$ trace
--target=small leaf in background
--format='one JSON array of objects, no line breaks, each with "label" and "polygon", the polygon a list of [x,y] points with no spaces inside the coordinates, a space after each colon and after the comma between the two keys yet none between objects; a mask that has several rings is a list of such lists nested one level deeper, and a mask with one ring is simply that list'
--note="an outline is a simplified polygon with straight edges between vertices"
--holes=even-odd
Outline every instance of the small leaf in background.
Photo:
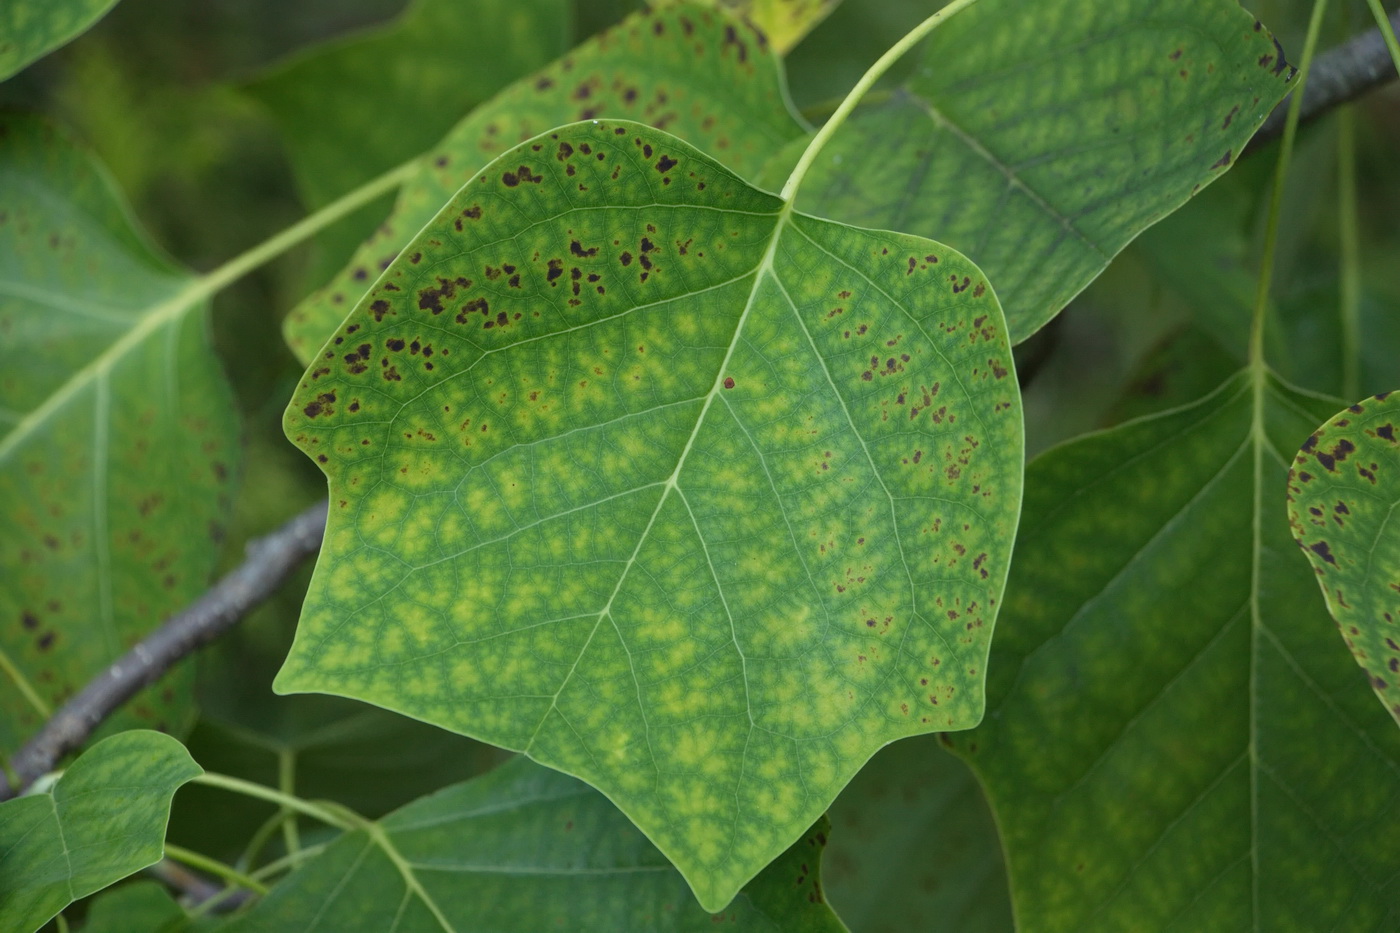
[{"label": "small leaf in background", "polygon": [[981,717],[984,664],[1019,508],[1023,448],[1019,396],[998,304],[977,268],[939,243],[807,218],[675,137],[632,122],[593,121],[560,128],[514,149],[480,172],[413,241],[313,362],[285,414],[286,432],[330,477],[331,524],[292,650],[275,688],[349,695],[512,749],[597,785],[682,869],[704,906],[717,909],[813,821],[874,751],[896,737],[973,726]]},{"label": "small leaf in background", "polygon": [[[239,458],[238,424],[219,364],[208,345],[204,303],[186,298],[194,280],[164,260],[136,228],[104,172],[83,152],[35,118],[0,117],[0,556],[8,577],[0,592],[0,649],[13,671],[0,684],[0,749],[12,754],[51,710],[171,613],[195,599],[207,586],[223,534]],[[109,724],[112,728],[137,722],[168,730],[183,730],[192,711],[187,668],[142,693]]]},{"label": "small leaf in background", "polygon": [[830,933],[845,930],[822,897],[820,867],[827,823],[822,818],[718,915],[699,909],[678,872],[602,795],[578,781],[518,758],[485,777],[446,789],[407,806],[382,820],[372,833],[361,830],[345,834],[286,880],[230,929],[230,933],[286,933],[303,930],[396,930],[402,933],[479,930],[527,933],[544,930],[597,931],[708,931],[723,923],[726,929]]},{"label": "small leaf in background", "polygon": [[[458,0],[416,0],[394,24],[310,48],[248,84],[245,89],[271,111],[288,146],[299,187],[310,207],[320,207],[362,183],[431,147],[456,121],[508,83],[554,60],[568,48],[571,16],[568,0],[516,0],[475,4],[467,11]],[[335,259],[337,266],[354,245],[354,240]],[[374,226],[372,218],[358,238]]]},{"label": "small leaf in background", "polygon": [[741,174],[755,173],[772,152],[802,132],[789,110],[779,63],[760,36],[749,27],[702,6],[678,5],[637,15],[584,44],[551,67],[506,89],[455,127],[437,147],[423,156],[421,172],[405,185],[392,215],[332,282],[292,310],[284,325],[289,347],[306,364],[401,248],[480,167],[509,147],[559,124],[602,117],[633,119],[665,129],[721,159]]},{"label": "small leaf in background", "polygon": [[859,933],[1012,933],[1014,927],[1006,872],[992,814],[970,768],[942,748],[936,735],[902,740],[882,749],[839,796],[828,813],[833,828],[822,871],[828,901],[846,924]]},{"label": "small leaf in background", "polygon": [[[841,221],[932,236],[963,252],[987,272],[1005,307],[1014,343],[1029,337],[1090,283],[1135,235],[1173,211],[1232,164],[1246,141],[1287,91],[1293,71],[1271,36],[1233,0],[1053,0],[1028,5],[1017,0],[985,0],[952,17],[924,42],[922,68],[882,102],[868,104],[833,136],[806,181],[797,206]],[[797,141],[777,157],[764,179],[777,178],[806,141]],[[879,153],[878,170],[871,170],[870,153]]]},{"label": "small leaf in background", "polygon": [[1288,513],[1294,535],[1313,567],[1328,607],[1357,663],[1367,672],[1370,684],[1386,709],[1400,724],[1400,527],[1391,521],[1400,498],[1400,398],[1387,393],[1358,403],[1332,417],[1302,444],[1288,479]]},{"label": "small leaf in background", "polygon": [[115,4],[117,0],[6,0],[0,7],[0,81],[8,78],[32,62],[68,42],[88,29]]},{"label": "small leaf in background", "polygon": [[19,933],[31,933],[69,904],[160,860],[171,798],[180,786],[203,772],[177,740],[159,733],[135,729],[98,742],[74,762],[48,791],[0,803],[0,927]]},{"label": "small leaf in background", "polygon": [[164,933],[186,929],[187,915],[173,899],[168,889],[162,884],[152,881],[133,881],[110,890],[104,891],[92,898],[85,923],[81,926],[82,933]]},{"label": "small leaf in background", "polygon": [[710,0],[713,4],[749,21],[760,29],[768,41],[779,54],[784,54],[796,45],[840,4],[843,0]]},{"label": "small leaf in background", "polygon": [[1281,497],[1291,453],[1333,403],[1245,372],[1193,405],[1058,446],[1027,466],[1025,506],[1007,596],[989,666],[987,718],[979,728],[947,737],[986,787],[1006,848],[1018,923],[1034,931],[1394,929],[1400,920],[1394,840],[1400,836],[1395,790],[1400,771],[1400,732],[1368,695],[1330,624],[1289,533]]}]

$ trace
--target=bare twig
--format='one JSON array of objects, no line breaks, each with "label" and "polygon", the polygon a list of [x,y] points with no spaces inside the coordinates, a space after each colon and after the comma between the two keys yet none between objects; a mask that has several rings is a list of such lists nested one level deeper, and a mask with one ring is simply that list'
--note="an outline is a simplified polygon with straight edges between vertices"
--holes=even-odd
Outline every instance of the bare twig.
[{"label": "bare twig", "polygon": [[[1316,57],[1311,66],[1300,111],[1300,121],[1307,122],[1398,77],[1379,27],[1375,27]],[[1282,135],[1288,106],[1286,97],[1273,111],[1250,142],[1249,149],[1253,149]],[[1392,28],[1400,32],[1400,9],[1388,18]]]},{"label": "bare twig", "polygon": [[327,503],[321,502],[287,522],[279,530],[249,543],[245,561],[220,580],[191,606],[172,617],[86,685],[82,691],[70,699],[14,757],[10,763],[20,785],[14,788],[0,781],[0,801],[16,795],[41,775],[53,769],[62,757],[80,746],[112,712],[186,656],[216,638],[272,594],[284,579],[306,558],[318,550],[326,525]]}]

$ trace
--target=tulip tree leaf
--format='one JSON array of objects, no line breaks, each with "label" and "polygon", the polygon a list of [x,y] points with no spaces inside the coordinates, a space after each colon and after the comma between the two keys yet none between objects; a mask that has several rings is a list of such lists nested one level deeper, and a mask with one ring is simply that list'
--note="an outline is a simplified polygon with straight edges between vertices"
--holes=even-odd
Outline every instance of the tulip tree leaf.
[{"label": "tulip tree leaf", "polygon": [[7,0],[0,8],[0,81],[8,78],[29,64],[70,41],[91,27],[115,4],[117,0]]},{"label": "tulip tree leaf", "polygon": [[581,782],[518,758],[490,774],[422,798],[383,819],[373,830],[347,833],[284,882],[228,933],[283,933],[315,929],[394,930],[410,933],[479,930],[528,933],[541,930],[602,931],[706,931],[723,922],[726,929],[834,933],[845,929],[821,897],[820,863],[826,839],[825,818],[806,832],[720,914],[712,916],[694,903],[679,872],[601,795]]},{"label": "tulip tree leaf", "polygon": [[1400,437],[1396,436],[1400,417],[1400,397],[1387,393],[1356,404],[1335,415],[1305,441],[1295,459],[1288,486],[1289,516],[1295,537],[1314,568],[1326,603],[1357,663],[1367,672],[1372,688],[1390,714],[1400,723],[1400,529],[1392,522],[1400,496]]},{"label": "tulip tree leaf", "polygon": [[[196,280],[159,257],[135,226],[107,176],[89,157],[34,118],[0,117],[0,566],[7,570],[0,590],[0,650],[10,663],[0,685],[0,748],[12,753],[44,717],[40,709],[59,704],[162,620],[203,592],[215,562],[238,455],[238,429],[229,391],[208,342],[204,304],[191,294]],[[114,721],[180,728],[190,713],[190,672],[182,669],[135,699]]]},{"label": "tulip tree leaf", "polygon": [[506,89],[458,124],[436,148],[422,156],[420,172],[404,185],[393,213],[334,280],[291,311],[284,326],[288,344],[303,363],[310,363],[317,350],[404,245],[481,166],[511,146],[560,124],[602,117],[633,119],[673,132],[744,174],[756,173],[774,150],[802,133],[790,111],[780,64],[759,32],[716,11],[692,5],[677,5],[636,15],[586,43],[549,68]]},{"label": "tulip tree leaf", "polygon": [[1002,833],[1019,927],[1032,931],[1393,929],[1400,920],[1400,873],[1393,842],[1400,834],[1400,734],[1370,696],[1336,637],[1289,533],[1282,497],[1290,454],[1335,403],[1299,393],[1264,375],[1243,372],[1198,403],[1065,444],[1029,464],[1026,501],[1004,613],[990,663],[987,720],[976,730],[948,736],[986,787]]},{"label": "tulip tree leaf", "polygon": [[69,904],[160,860],[171,798],[180,786],[203,772],[178,741],[168,736],[143,729],[117,734],[94,745],[74,762],[48,791],[0,803],[0,927],[20,933],[36,930]]},{"label": "tulip tree leaf", "polygon": [[81,928],[84,933],[176,933],[188,930],[187,916],[164,885],[154,881],[134,881],[103,892],[92,898],[85,923]]},{"label": "tulip tree leaf", "polygon": [[1020,404],[998,303],[977,268],[942,244],[898,234],[864,231],[801,215],[682,141],[637,123],[596,121],[563,127],[514,149],[480,172],[409,245],[310,366],[284,417],[287,434],[330,478],[331,522],[295,640],[274,688],[354,696],[517,751],[599,787],[677,864],[706,908],[716,910],[813,822],[878,747],[903,735],[970,727],[980,719],[985,658],[1019,506],[1022,447]]},{"label": "tulip tree leaf", "polygon": [[[1033,334],[1093,280],[1132,239],[1224,172],[1287,89],[1293,74],[1274,38],[1232,0],[984,0],[948,19],[923,44],[921,69],[886,99],[865,107],[833,136],[805,182],[798,207],[851,223],[935,236],[977,261],[997,287],[1015,343]],[[797,141],[775,160],[776,172],[794,160],[806,141]],[[871,170],[871,152],[879,152],[879,169]]]}]

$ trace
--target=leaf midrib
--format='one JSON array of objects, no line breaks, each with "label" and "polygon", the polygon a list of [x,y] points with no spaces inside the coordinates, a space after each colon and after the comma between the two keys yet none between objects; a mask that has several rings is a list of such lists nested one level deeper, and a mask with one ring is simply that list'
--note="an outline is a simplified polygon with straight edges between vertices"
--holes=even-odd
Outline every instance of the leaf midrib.
[{"label": "leaf midrib", "polygon": [[[671,473],[661,484],[663,488],[651,515],[626,563],[610,596],[597,615],[597,620],[533,732],[520,751],[528,755],[545,724],[558,707],[558,703],[597,633],[605,616],[610,617],[613,603],[619,594],[671,491],[678,490],[678,479],[715,399],[723,385],[724,375],[740,342],[744,327],[756,303],[756,299],[765,277],[772,275],[774,260],[782,232],[792,216],[794,200],[790,198],[784,201],[778,213],[762,258],[752,273],[754,279],[744,307],[737,321],[725,355],[718,366],[711,388],[704,398],[700,413]],[[730,623],[736,647],[739,647],[731,615]],[[750,727],[754,726],[750,704]],[[744,679],[747,700],[748,679]],[[739,648],[740,659],[745,656]]]}]

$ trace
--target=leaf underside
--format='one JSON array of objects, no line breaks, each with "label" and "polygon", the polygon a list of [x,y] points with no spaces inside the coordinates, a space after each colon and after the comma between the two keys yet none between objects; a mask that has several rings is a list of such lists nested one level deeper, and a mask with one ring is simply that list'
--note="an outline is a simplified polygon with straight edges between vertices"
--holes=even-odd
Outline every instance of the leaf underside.
[{"label": "leaf underside", "polygon": [[636,120],[669,131],[721,159],[740,174],[754,175],[774,150],[802,133],[791,113],[779,62],[759,32],[714,10],[690,4],[677,4],[638,14],[583,44],[552,66],[507,88],[468,116],[420,160],[421,171],[404,185],[392,214],[331,282],[296,307],[287,317],[284,330],[289,346],[303,363],[309,363],[320,346],[415,233],[438,213],[443,204],[485,164],[503,151],[556,125],[602,117]]},{"label": "leaf underside", "polygon": [[1303,443],[1290,472],[1288,485],[1289,519],[1295,536],[1312,565],[1328,607],[1357,663],[1367,672],[1369,683],[1386,709],[1400,723],[1400,591],[1400,531],[1393,519],[1400,496],[1400,440],[1396,434],[1400,415],[1400,397],[1386,393],[1358,403],[1333,416]]},{"label": "leaf underside", "polygon": [[363,830],[347,834],[281,884],[232,928],[231,933],[280,933],[316,929],[396,930],[405,933],[465,933],[472,930],[521,931],[564,929],[574,931],[646,930],[661,933],[711,930],[718,922],[737,930],[831,933],[845,929],[823,901],[819,867],[826,838],[825,819],[805,833],[772,867],[758,876],[721,914],[713,916],[695,906],[683,879],[656,849],[602,796],[576,780],[518,758],[480,779],[450,787],[407,806],[381,821],[378,841]]},{"label": "leaf underside", "polygon": [[1400,734],[1369,697],[1333,633],[1282,512],[1284,473],[1292,451],[1333,404],[1266,380],[1256,422],[1254,384],[1245,372],[1199,403],[1057,447],[1028,466],[1026,502],[1006,608],[990,663],[987,722],[977,729],[948,737],[987,787],[1008,856],[1018,919],[1023,929],[1045,931],[1253,929],[1260,930],[1390,930],[1400,921],[1400,873],[1392,845],[1400,829]]},{"label": "leaf underside", "polygon": [[[105,173],[84,153],[33,117],[0,118],[0,480],[0,564],[8,574],[0,593],[0,647],[27,683],[0,685],[0,749],[13,752],[43,719],[34,697],[51,708],[62,702],[166,616],[192,601],[206,586],[222,539],[239,452],[232,398],[208,341],[204,307],[178,303],[189,277],[172,269],[139,233]],[[191,712],[190,671],[180,670],[133,700],[113,721],[112,728],[137,722],[173,730],[183,728]]]},{"label": "leaf underside", "polygon": [[899,736],[972,726],[981,717],[984,662],[1019,506],[1022,447],[1019,397],[996,299],[974,266],[945,246],[901,235],[858,230],[796,214],[678,139],[635,123],[595,122],[560,128],[501,157],[464,188],[406,250],[313,363],[285,415],[288,434],[330,477],[331,522],[293,648],[275,687],[355,696],[518,751],[603,789],[681,869],[707,908],[716,909],[809,826],[874,750]]},{"label": "leaf underside", "polygon": [[[833,219],[936,237],[977,262],[998,289],[1014,344],[1024,340],[1057,314],[1141,231],[1170,213],[1227,169],[1288,87],[1293,73],[1273,37],[1233,0],[982,0],[941,24],[924,43],[920,70],[883,101],[863,107],[834,135],[806,179],[797,206]],[[806,145],[799,139],[764,175],[771,183]]]},{"label": "leaf underside", "polygon": [[50,791],[0,803],[0,927],[20,933],[36,930],[71,902],[95,892],[161,859],[171,797],[179,787],[202,772],[178,741],[162,734],[139,729],[118,734],[94,745],[66,770]]}]

